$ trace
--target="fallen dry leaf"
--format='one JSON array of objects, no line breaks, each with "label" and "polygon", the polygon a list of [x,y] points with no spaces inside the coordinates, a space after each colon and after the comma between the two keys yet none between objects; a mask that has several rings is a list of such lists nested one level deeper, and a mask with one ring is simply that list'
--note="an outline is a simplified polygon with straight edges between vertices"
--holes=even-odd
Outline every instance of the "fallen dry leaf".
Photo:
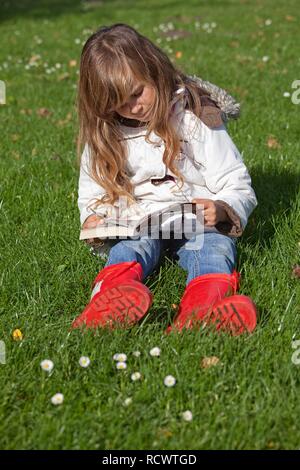
[{"label": "fallen dry leaf", "polygon": [[296,278],[300,279],[300,265],[296,264],[298,265],[294,265],[292,269],[292,278]]},{"label": "fallen dry leaf", "polygon": [[49,109],[45,108],[39,108],[36,112],[38,116],[42,117],[46,117],[52,115],[53,113]]},{"label": "fallen dry leaf", "polygon": [[274,149],[281,148],[281,146],[278,141],[274,136],[269,136],[267,140],[267,146],[270,148]]},{"label": "fallen dry leaf", "polygon": [[206,357],[202,359],[201,363],[201,367],[204,368],[209,368],[209,367],[217,365],[219,362],[219,358],[215,356],[210,356],[212,357]]},{"label": "fallen dry leaf", "polygon": [[182,57],[182,52],[181,51],[177,51],[175,54],[175,57],[178,59]]},{"label": "fallen dry leaf", "polygon": [[69,66],[72,67],[76,67],[77,63],[77,61],[75,60],[70,60],[69,62]]},{"label": "fallen dry leaf", "polygon": [[290,15],[286,15],[285,18],[287,21],[294,21],[295,19],[296,18]]}]

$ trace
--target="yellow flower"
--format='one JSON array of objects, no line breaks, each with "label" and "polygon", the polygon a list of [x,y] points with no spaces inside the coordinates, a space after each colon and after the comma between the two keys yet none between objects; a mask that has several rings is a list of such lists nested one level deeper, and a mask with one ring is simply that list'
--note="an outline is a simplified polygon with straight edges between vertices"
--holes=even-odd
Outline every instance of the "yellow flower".
[{"label": "yellow flower", "polygon": [[21,341],[23,339],[23,335],[20,329],[15,329],[12,334],[13,339],[16,341]]}]

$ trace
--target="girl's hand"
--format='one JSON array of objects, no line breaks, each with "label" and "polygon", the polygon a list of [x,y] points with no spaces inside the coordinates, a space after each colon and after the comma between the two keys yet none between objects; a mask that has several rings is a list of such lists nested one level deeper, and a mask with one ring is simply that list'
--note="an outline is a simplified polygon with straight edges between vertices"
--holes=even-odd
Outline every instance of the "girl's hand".
[{"label": "girl's hand", "polygon": [[[90,215],[85,221],[82,226],[82,229],[90,228],[94,228],[95,227],[99,224],[103,224],[104,222],[104,218],[100,216],[96,215]],[[92,239],[87,239],[85,240],[87,244],[92,244],[96,242],[100,239],[94,238],[90,238]]]},{"label": "girl's hand", "polygon": [[204,225],[210,227],[215,226],[219,222],[227,221],[229,220],[226,212],[222,206],[218,202],[208,199],[193,199],[192,202],[203,205],[202,211],[204,219]]}]

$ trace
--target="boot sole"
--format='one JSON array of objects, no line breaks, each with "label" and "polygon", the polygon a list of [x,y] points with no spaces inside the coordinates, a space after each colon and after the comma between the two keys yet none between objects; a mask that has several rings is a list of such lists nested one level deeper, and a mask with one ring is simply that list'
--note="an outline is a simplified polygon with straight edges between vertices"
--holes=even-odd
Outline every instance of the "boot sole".
[{"label": "boot sole", "polygon": [[89,328],[94,328],[100,326],[118,327],[130,326],[140,320],[148,311],[152,303],[152,292],[144,285],[135,281],[130,281],[130,284],[124,284],[106,289],[105,292],[96,294],[89,304],[80,316],[73,322],[72,327],[76,328],[84,325]]},{"label": "boot sole", "polygon": [[257,322],[257,310],[253,301],[248,297],[241,295],[235,295],[228,299],[222,299],[213,309],[209,317],[209,322],[215,323],[217,331],[229,331],[234,337],[245,332],[251,333],[255,329]]},{"label": "boot sole", "polygon": [[174,325],[170,325],[165,332],[169,333],[172,331],[180,331],[183,329],[188,329],[201,326],[201,324],[205,326],[213,323],[217,331],[225,331],[230,333],[234,336],[236,336],[247,332],[250,333],[255,329],[257,322],[257,310],[255,304],[249,297],[242,295],[234,295],[227,298],[226,297],[218,302],[210,313],[197,319],[197,314],[192,315],[188,318],[185,324],[178,327],[175,321]]}]

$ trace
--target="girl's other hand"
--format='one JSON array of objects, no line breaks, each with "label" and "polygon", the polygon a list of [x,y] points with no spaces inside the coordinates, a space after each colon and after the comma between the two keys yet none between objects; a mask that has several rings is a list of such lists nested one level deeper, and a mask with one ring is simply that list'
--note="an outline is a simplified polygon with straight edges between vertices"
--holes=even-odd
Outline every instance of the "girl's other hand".
[{"label": "girl's other hand", "polygon": [[229,220],[226,212],[224,209],[219,203],[209,199],[193,199],[192,202],[203,206],[202,209],[204,221],[204,225],[209,227],[215,226],[219,222]]},{"label": "girl's other hand", "polygon": [[[93,214],[86,219],[82,226],[82,229],[91,228],[93,228],[100,224],[103,224],[104,222],[104,218],[95,214],[96,215]],[[90,238],[92,239],[87,239],[85,240],[87,244],[92,244],[98,241],[100,239],[94,238]]]}]

